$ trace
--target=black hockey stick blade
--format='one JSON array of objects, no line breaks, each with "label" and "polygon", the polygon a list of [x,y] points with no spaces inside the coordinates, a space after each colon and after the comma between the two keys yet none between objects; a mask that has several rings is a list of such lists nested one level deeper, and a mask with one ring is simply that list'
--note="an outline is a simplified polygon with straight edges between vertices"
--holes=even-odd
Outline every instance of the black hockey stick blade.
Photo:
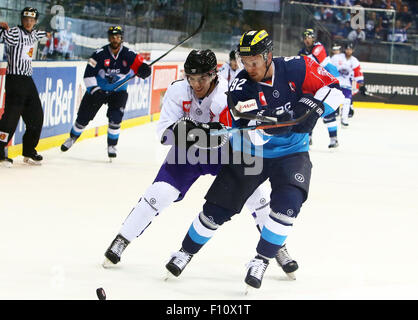
[{"label": "black hockey stick blade", "polygon": [[[200,23],[197,29],[193,31],[190,35],[178,43],[169,50],[159,57],[150,63],[149,66],[151,66],[166,56],[175,49],[180,46],[200,32],[203,27],[205,20],[205,15],[203,15],[202,14]],[[135,77],[137,75],[133,75],[131,76],[126,79],[120,84],[115,88],[113,89],[114,91],[118,89]]]},{"label": "black hockey stick blade", "polygon": [[396,95],[397,97],[397,92],[393,93],[391,96],[387,97],[372,93],[370,93],[366,91],[364,94],[366,96],[368,96],[374,98],[383,102],[384,103],[386,103],[393,99]]}]

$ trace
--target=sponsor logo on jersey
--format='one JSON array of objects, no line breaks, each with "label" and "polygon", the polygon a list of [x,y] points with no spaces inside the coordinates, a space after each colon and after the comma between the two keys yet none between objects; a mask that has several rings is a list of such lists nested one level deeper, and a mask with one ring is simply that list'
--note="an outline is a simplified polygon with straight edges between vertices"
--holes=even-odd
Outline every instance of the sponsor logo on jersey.
[{"label": "sponsor logo on jersey", "polygon": [[109,67],[110,65],[110,59],[105,59],[104,62],[104,66]]},{"label": "sponsor logo on jersey", "polygon": [[5,142],[7,142],[9,134],[9,133],[4,132],[0,132],[0,141]]},{"label": "sponsor logo on jersey", "polygon": [[187,113],[191,112],[190,111],[192,101],[183,101],[183,111]]},{"label": "sponsor logo on jersey", "polygon": [[30,48],[30,49],[27,54],[28,56],[32,58],[33,54],[33,48]]},{"label": "sponsor logo on jersey", "polygon": [[320,65],[317,69],[318,74],[325,76],[327,76],[330,74],[321,66]]},{"label": "sponsor logo on jersey", "polygon": [[267,105],[267,102],[263,92],[259,92],[259,100],[263,106]]},{"label": "sponsor logo on jersey", "polygon": [[251,111],[259,109],[257,103],[255,99],[251,99],[244,102],[240,101],[236,106],[236,108],[238,111],[242,113]]},{"label": "sponsor logo on jersey", "polygon": [[273,93],[273,97],[275,98],[279,98],[280,94],[278,90],[274,90]]}]

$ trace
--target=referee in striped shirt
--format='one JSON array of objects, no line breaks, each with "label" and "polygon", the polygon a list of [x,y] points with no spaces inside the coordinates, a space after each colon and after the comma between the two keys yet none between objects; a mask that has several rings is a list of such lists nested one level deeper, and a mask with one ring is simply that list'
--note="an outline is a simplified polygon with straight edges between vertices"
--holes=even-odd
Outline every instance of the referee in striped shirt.
[{"label": "referee in striped shirt", "polygon": [[25,7],[21,12],[21,25],[10,29],[6,22],[0,22],[0,37],[6,45],[6,50],[8,63],[6,75],[5,92],[6,92],[4,113],[0,121],[0,164],[10,167],[14,161],[6,157],[4,148],[12,138],[21,115],[26,126],[26,130],[23,139],[23,149],[22,154],[24,158],[24,162],[30,164],[40,164],[43,158],[39,155],[35,149],[39,141],[43,123],[43,111],[38,92],[32,77],[32,59],[34,52],[34,44],[43,37],[51,35],[44,31],[40,31],[33,29],[39,16],[37,9],[30,7]]}]

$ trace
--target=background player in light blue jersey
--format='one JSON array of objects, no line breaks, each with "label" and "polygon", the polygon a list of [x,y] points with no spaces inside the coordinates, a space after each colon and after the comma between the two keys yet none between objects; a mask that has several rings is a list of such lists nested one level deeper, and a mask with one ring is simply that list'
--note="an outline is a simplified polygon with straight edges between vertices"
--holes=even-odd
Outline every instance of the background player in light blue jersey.
[{"label": "background player in light blue jersey", "polygon": [[[262,171],[256,175],[248,175],[245,163],[231,163],[223,166],[205,197],[206,201],[203,210],[191,225],[182,243],[181,249],[165,266],[173,275],[178,276],[193,257],[215,233],[220,226],[241,210],[246,200],[258,186],[268,179],[271,185],[270,206],[271,212],[264,222],[254,258],[250,261],[245,281],[251,287],[259,288],[265,271],[271,258],[275,258],[283,247],[302,205],[307,200],[312,166],[308,153],[309,145],[309,136],[319,117],[332,113],[342,102],[344,97],[339,88],[338,80],[312,59],[298,56],[294,57],[273,58],[273,43],[266,30],[244,32],[237,48],[245,69],[239,73],[229,89],[231,99],[228,103],[230,109],[234,108],[249,117],[256,115],[275,117],[280,122],[299,117],[312,110],[306,120],[293,127],[276,128],[265,130],[255,130],[251,135],[233,136],[233,147],[241,146],[239,152],[248,153],[258,157],[262,164]],[[252,124],[253,120],[245,120],[242,116],[233,120],[233,126],[240,127]],[[282,259],[288,258],[284,249]],[[242,144],[236,143],[238,139]]]}]

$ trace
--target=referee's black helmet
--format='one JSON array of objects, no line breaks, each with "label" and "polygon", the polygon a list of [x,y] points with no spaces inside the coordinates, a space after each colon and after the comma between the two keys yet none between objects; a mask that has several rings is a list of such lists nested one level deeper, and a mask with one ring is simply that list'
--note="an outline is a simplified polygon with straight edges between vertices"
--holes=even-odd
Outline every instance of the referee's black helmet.
[{"label": "referee's black helmet", "polygon": [[37,20],[39,16],[39,13],[37,9],[32,7],[25,7],[21,12],[21,18],[27,17],[31,17]]}]

